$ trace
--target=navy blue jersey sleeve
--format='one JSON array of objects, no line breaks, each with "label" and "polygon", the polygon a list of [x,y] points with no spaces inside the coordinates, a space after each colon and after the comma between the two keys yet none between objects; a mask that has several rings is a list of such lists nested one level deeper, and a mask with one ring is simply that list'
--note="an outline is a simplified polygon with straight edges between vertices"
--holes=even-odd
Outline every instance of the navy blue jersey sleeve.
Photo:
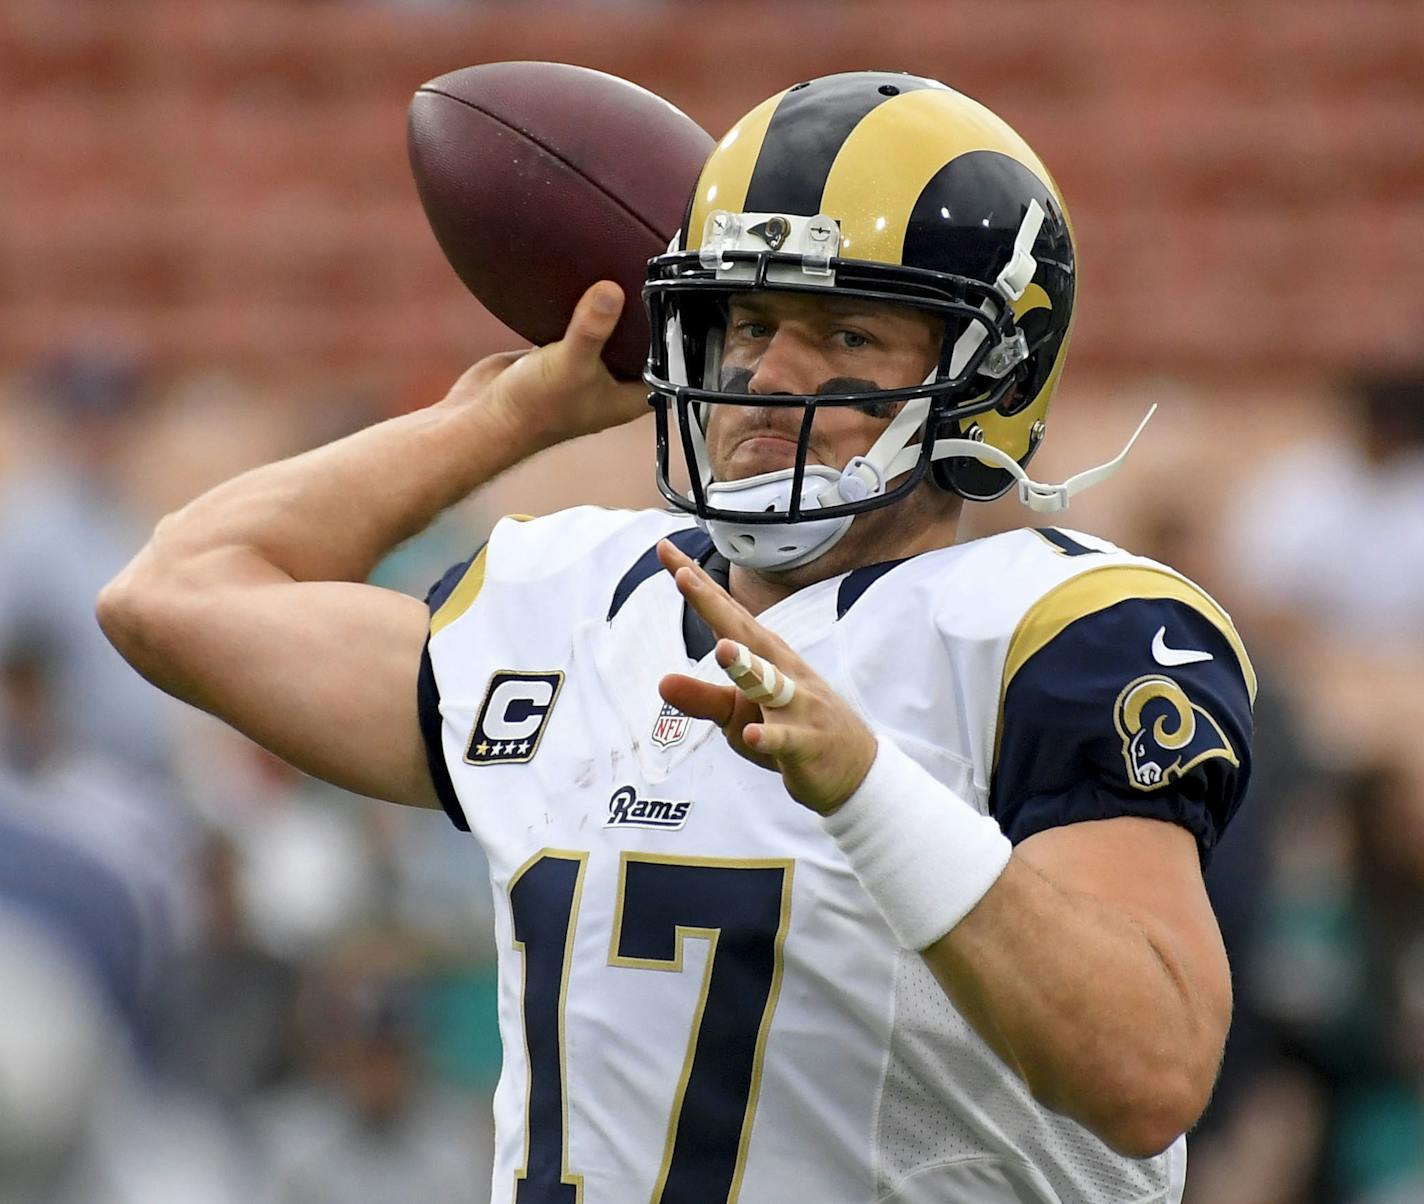
[{"label": "navy blue jersey sleeve", "polygon": [[[1007,663],[990,809],[1015,844],[1038,831],[1075,822],[1125,816],[1151,817],[1177,823],[1194,834],[1204,866],[1242,798],[1249,778],[1254,673],[1229,619],[1205,596],[1179,580],[1156,572],[1164,597],[1115,596],[1114,581],[1140,587],[1148,573],[1130,568],[1086,585],[1047,621],[1026,622]],[[1096,592],[1091,607],[1075,614],[1090,589]]]},{"label": "navy blue jersey sleeve", "polygon": [[[427,634],[419,669],[417,691],[419,722],[424,742],[427,761],[441,806],[456,828],[466,832],[470,830],[459,803],[444,756],[442,738],[443,717],[440,710],[440,694],[432,662]],[[475,566],[483,551],[483,547],[468,559],[450,568],[429,590],[425,599],[433,621],[465,582],[467,588]]]}]

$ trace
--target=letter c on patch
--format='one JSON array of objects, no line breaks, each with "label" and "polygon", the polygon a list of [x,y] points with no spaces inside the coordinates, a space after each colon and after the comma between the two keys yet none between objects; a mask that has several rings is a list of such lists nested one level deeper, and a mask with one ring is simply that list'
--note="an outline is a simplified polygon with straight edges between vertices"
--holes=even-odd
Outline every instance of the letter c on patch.
[{"label": "letter c on patch", "polygon": [[550,682],[540,680],[516,679],[502,681],[492,689],[488,702],[483,725],[484,733],[495,740],[523,740],[533,735],[539,728],[553,698],[554,688]]}]

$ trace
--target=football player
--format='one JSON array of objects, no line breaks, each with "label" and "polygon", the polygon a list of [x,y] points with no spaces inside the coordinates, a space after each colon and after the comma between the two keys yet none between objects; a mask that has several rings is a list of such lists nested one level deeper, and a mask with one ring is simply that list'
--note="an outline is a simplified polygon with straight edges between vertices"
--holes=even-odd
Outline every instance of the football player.
[{"label": "football player", "polygon": [[[492,1199],[520,1204],[764,1201],[1170,1201],[1183,1191],[1185,1133],[1207,1102],[1230,1017],[1229,972],[1200,874],[1246,786],[1254,674],[1228,615],[1190,580],[1092,536],[1049,526],[957,543],[961,506],[1015,489],[1033,511],[1051,514],[1113,466],[1047,487],[1027,475],[1063,364],[1077,289],[1072,229],[1056,184],[1024,140],[985,107],[930,79],[864,71],[798,84],[750,112],[706,163],[679,238],[648,270],[653,339],[645,389],[615,384],[598,359],[623,302],[610,282],[589,289],[558,344],[477,363],[439,404],[227,483],[171,517],[99,601],[104,629],[139,670],[310,772],[361,793],[443,809],[486,850],[497,907],[504,1070],[496,1093],[497,1149]],[[545,446],[636,417],[650,393],[658,419],[657,474],[669,511],[574,511],[505,521],[421,603],[362,584],[381,555],[497,473]]]}]

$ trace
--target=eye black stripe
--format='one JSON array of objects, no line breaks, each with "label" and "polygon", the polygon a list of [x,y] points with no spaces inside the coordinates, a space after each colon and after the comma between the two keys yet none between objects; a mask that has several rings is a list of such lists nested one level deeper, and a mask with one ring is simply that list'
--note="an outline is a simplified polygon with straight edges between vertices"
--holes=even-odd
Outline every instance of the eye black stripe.
[{"label": "eye black stripe", "polygon": [[[898,73],[858,72],[824,78],[787,92],[769,123],[744,202],[744,211],[813,215],[819,212],[827,176],[846,138],[867,114],[895,94],[930,88],[931,81]],[[879,89],[883,87],[896,89],[888,95]]]}]

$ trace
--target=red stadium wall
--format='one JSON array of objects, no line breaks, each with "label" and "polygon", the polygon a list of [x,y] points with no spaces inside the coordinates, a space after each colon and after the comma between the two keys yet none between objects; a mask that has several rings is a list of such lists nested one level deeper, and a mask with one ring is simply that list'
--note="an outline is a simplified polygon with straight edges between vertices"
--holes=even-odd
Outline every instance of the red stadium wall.
[{"label": "red stadium wall", "polygon": [[804,5],[641,3],[480,5],[471,9],[260,0],[9,0],[0,30],[0,368],[21,367],[76,332],[97,330],[133,340],[169,368],[216,363],[267,370],[341,368],[400,374],[457,365],[507,340],[449,274],[424,224],[404,160],[404,107],[419,82],[459,65],[505,58],[555,58],[619,72],[667,96],[717,133],[757,100],[799,77],[861,66],[894,66],[936,75],[1000,110],[1044,153],[1070,201],[1081,245],[1083,289],[1074,370],[1334,374],[1370,357],[1409,360],[1424,324],[1424,176],[1424,6],[1375,0],[1271,0],[1209,5],[1147,5],[1124,0]]}]

